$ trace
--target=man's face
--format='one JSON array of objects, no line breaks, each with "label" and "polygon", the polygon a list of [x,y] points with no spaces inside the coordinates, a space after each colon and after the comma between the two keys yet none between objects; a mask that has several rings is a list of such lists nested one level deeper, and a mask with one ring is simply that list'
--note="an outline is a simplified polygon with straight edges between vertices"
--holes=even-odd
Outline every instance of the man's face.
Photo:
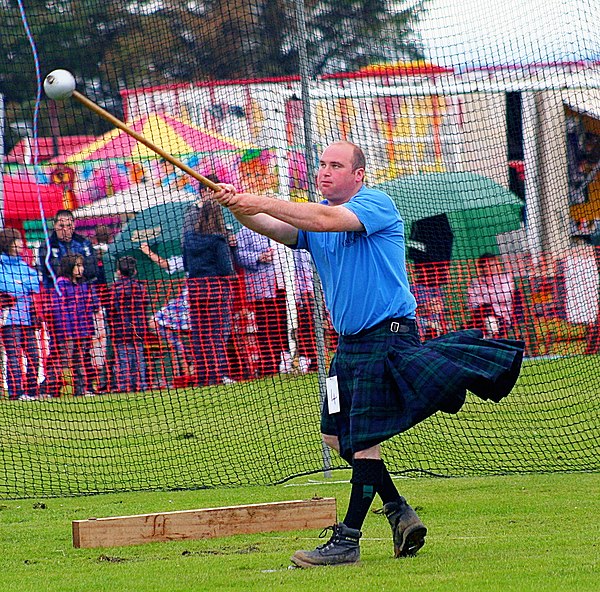
[{"label": "man's face", "polygon": [[317,186],[324,197],[332,202],[344,203],[354,196],[363,184],[365,170],[361,168],[353,170],[353,147],[345,144],[333,144],[325,149],[320,159],[319,170],[317,176]]},{"label": "man's face", "polygon": [[61,216],[56,220],[54,228],[55,231],[59,240],[65,242],[71,241],[74,231],[74,221],[71,217],[66,217]]}]

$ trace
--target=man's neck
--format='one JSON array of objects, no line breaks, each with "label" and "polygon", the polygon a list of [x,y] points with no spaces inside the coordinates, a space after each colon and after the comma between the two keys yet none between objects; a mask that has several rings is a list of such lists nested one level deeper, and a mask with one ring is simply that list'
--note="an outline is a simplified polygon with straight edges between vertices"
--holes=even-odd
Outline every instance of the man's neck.
[{"label": "man's neck", "polygon": [[337,197],[326,197],[329,205],[334,206],[342,205],[348,202],[361,190],[364,185],[362,183],[351,196],[347,196]]}]

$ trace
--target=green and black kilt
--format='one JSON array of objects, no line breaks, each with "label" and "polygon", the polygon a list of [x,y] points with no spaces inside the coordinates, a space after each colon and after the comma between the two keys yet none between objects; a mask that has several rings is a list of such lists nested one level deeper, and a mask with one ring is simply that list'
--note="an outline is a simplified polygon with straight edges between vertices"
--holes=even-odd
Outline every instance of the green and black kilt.
[{"label": "green and black kilt", "polygon": [[355,336],[340,336],[337,351],[330,368],[330,376],[337,375],[341,412],[329,415],[326,399],[322,411],[321,432],[339,437],[342,456],[366,449],[409,429],[438,411],[457,413],[465,401],[467,389],[480,398],[498,402],[510,392],[518,377],[523,357],[524,342],[501,339],[482,339],[482,331],[475,329],[455,332],[421,343],[413,320],[403,318],[400,331],[391,332],[389,322]]}]

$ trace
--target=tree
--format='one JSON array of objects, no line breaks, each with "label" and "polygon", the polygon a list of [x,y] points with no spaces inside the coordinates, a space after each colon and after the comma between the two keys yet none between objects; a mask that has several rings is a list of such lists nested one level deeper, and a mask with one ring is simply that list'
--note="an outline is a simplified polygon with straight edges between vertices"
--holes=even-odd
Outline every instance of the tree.
[{"label": "tree", "polygon": [[[165,0],[159,3],[138,2],[129,9],[144,17],[136,22],[136,30],[129,30],[119,37],[117,45],[107,58],[114,71],[130,70],[134,78],[155,83],[177,80],[250,78],[298,74],[298,35],[296,13],[298,0],[206,0],[202,5]],[[306,0],[308,50],[313,68],[312,75],[355,69],[374,61],[422,58],[422,52],[413,38],[413,27],[425,1],[421,0],[410,3],[407,8],[394,9],[388,0]]]},{"label": "tree", "polygon": [[[127,28],[127,22],[117,15],[110,5],[106,6],[96,0],[31,0],[26,6],[26,17],[39,59],[40,78],[55,68],[66,68],[74,74],[81,88],[102,106],[118,107],[116,115],[120,113],[120,100],[115,101],[116,90],[107,83],[108,79],[102,72],[102,63],[107,49],[120,29]],[[33,51],[25,32],[25,27],[17,7],[12,3],[3,2],[0,6],[0,20],[3,24],[0,36],[0,49],[7,58],[0,62],[0,91],[6,103],[6,117],[7,121],[5,143],[8,150],[19,138],[19,134],[13,133],[16,127],[25,128],[20,122],[32,120],[37,92],[37,79]],[[69,110],[69,117],[61,118],[64,127],[60,130],[63,134],[84,133],[100,133],[111,127],[97,118],[89,118],[83,108],[73,102],[58,109]],[[50,123],[45,98],[40,104],[39,135],[49,135]]]},{"label": "tree", "polygon": [[[190,0],[184,2],[170,0],[33,0],[27,2],[27,18],[39,57],[41,76],[56,68],[65,68],[73,72],[82,91],[93,100],[120,117],[119,89],[201,80],[252,78],[298,74],[298,39],[296,12],[299,0]],[[419,48],[412,36],[412,28],[426,0],[413,0],[403,9],[393,9],[387,0],[306,0],[307,46],[311,65],[311,75],[353,70],[375,61],[422,57]],[[0,0],[0,50],[7,59],[0,61],[0,91],[5,97],[9,124],[32,118],[37,88],[33,55],[17,5],[9,0]],[[91,117],[77,104],[71,102],[60,108],[68,117],[61,117],[61,134],[99,133],[109,126],[96,116]],[[49,129],[45,100],[40,110],[40,129],[43,134]],[[8,148],[17,141],[8,124],[6,144]]]},{"label": "tree", "polygon": [[[394,9],[388,0],[366,0],[361,2],[352,0],[308,0],[306,6],[307,46],[312,76],[343,71],[352,71],[375,61],[393,61],[401,59],[419,59],[424,56],[413,36],[413,29],[425,1],[414,2],[407,8]],[[261,44],[267,50],[264,62],[268,69],[279,63],[280,73],[292,74],[298,72],[298,56],[297,29],[293,11],[295,0],[286,0],[279,7],[274,3],[266,2],[263,24],[260,28]]]}]

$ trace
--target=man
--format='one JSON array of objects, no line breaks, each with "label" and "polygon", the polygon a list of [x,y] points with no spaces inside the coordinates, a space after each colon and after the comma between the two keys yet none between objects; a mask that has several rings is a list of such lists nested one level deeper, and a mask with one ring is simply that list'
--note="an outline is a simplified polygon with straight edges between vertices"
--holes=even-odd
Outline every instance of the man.
[{"label": "man", "polygon": [[38,266],[42,275],[44,287],[49,288],[54,288],[61,260],[67,255],[80,254],[84,259],[84,270],[83,277],[85,282],[95,281],[98,275],[98,269],[97,256],[89,240],[75,232],[75,221],[73,213],[69,210],[64,209],[57,212],[54,219],[54,227],[49,239],[50,251],[46,242],[42,242],[38,251]]},{"label": "man", "polygon": [[389,195],[364,186],[365,158],[361,148],[349,142],[336,142],[327,147],[320,158],[317,184],[325,200],[321,203],[295,203],[249,194],[237,194],[232,186],[226,185],[214,196],[246,226],[288,246],[309,250],[321,279],[332,322],[340,337],[336,355],[331,365],[327,399],[322,409],[321,428],[324,441],[352,465],[351,492],[348,510],[343,521],[333,526],[333,534],[329,541],[312,551],[296,551],[291,560],[298,567],[356,563],[360,557],[359,540],[362,534],[360,530],[375,494],[379,494],[384,504],[383,510],[391,525],[396,557],[412,556],[423,546],[427,530],[415,512],[399,494],[381,458],[380,443],[408,429],[439,410],[456,413],[464,402],[467,388],[482,398],[500,399],[508,394],[517,379],[522,359],[523,344],[518,342],[482,340],[479,330],[460,332],[421,345],[417,336],[415,317],[416,302],[409,289],[405,263],[404,224]]}]

